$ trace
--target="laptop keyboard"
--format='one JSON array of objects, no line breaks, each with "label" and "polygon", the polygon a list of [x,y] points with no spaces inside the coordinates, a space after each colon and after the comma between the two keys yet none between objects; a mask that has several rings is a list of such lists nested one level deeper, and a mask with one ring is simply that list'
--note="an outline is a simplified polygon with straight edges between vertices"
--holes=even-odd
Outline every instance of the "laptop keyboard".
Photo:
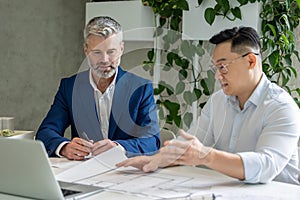
[{"label": "laptop keyboard", "polygon": [[61,190],[63,194],[63,196],[67,196],[75,194],[80,193],[80,191],[77,191],[66,189],[61,188]]}]

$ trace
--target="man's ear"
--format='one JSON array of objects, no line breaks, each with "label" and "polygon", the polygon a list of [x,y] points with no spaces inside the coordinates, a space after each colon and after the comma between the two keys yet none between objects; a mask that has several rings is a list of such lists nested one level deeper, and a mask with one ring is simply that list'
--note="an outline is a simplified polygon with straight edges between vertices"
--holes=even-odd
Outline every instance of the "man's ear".
[{"label": "man's ear", "polygon": [[249,64],[249,69],[253,69],[256,65],[257,57],[256,58],[255,54],[251,53],[246,57],[248,57],[248,61],[250,65]]},{"label": "man's ear", "polygon": [[87,56],[88,53],[87,52],[88,48],[87,43],[84,43],[83,45],[83,49],[86,56]]},{"label": "man's ear", "polygon": [[123,55],[124,49],[124,42],[122,40],[121,45],[121,51]]}]

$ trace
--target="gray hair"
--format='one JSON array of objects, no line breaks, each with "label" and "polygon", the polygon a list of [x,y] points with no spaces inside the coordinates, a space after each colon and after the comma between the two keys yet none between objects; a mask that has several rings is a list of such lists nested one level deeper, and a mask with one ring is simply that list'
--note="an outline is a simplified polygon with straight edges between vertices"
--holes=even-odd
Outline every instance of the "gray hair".
[{"label": "gray hair", "polygon": [[100,17],[95,17],[91,19],[85,27],[84,30],[84,41],[87,45],[87,40],[89,35],[94,35],[103,37],[107,38],[114,34],[117,34],[121,42],[123,38],[122,29],[121,25],[118,22],[111,18],[107,16],[98,16]]}]

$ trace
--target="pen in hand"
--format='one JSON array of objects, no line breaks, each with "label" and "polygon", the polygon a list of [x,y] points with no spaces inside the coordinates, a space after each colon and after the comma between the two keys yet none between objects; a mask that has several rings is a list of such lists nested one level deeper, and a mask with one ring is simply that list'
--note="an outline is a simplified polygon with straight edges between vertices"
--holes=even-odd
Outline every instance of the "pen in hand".
[{"label": "pen in hand", "polygon": [[[85,132],[82,132],[81,137],[83,139],[91,143],[93,143],[93,140],[90,140],[88,136]],[[92,152],[90,152],[88,156],[85,156],[86,159],[89,158],[93,157],[92,156]]]}]

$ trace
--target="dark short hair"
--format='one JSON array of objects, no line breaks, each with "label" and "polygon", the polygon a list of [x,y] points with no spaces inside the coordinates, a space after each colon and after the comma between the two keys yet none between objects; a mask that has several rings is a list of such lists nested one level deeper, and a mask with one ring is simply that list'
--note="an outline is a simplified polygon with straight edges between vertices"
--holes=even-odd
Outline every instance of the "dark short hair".
[{"label": "dark short hair", "polygon": [[261,45],[259,36],[257,32],[254,28],[250,27],[246,27],[240,26],[242,27],[236,27],[229,29],[224,30],[213,36],[209,39],[209,42],[213,44],[219,44],[223,42],[231,42],[231,51],[233,52],[240,53],[244,53],[249,50],[249,48],[253,49],[257,51],[256,53],[262,54],[261,53]]}]

